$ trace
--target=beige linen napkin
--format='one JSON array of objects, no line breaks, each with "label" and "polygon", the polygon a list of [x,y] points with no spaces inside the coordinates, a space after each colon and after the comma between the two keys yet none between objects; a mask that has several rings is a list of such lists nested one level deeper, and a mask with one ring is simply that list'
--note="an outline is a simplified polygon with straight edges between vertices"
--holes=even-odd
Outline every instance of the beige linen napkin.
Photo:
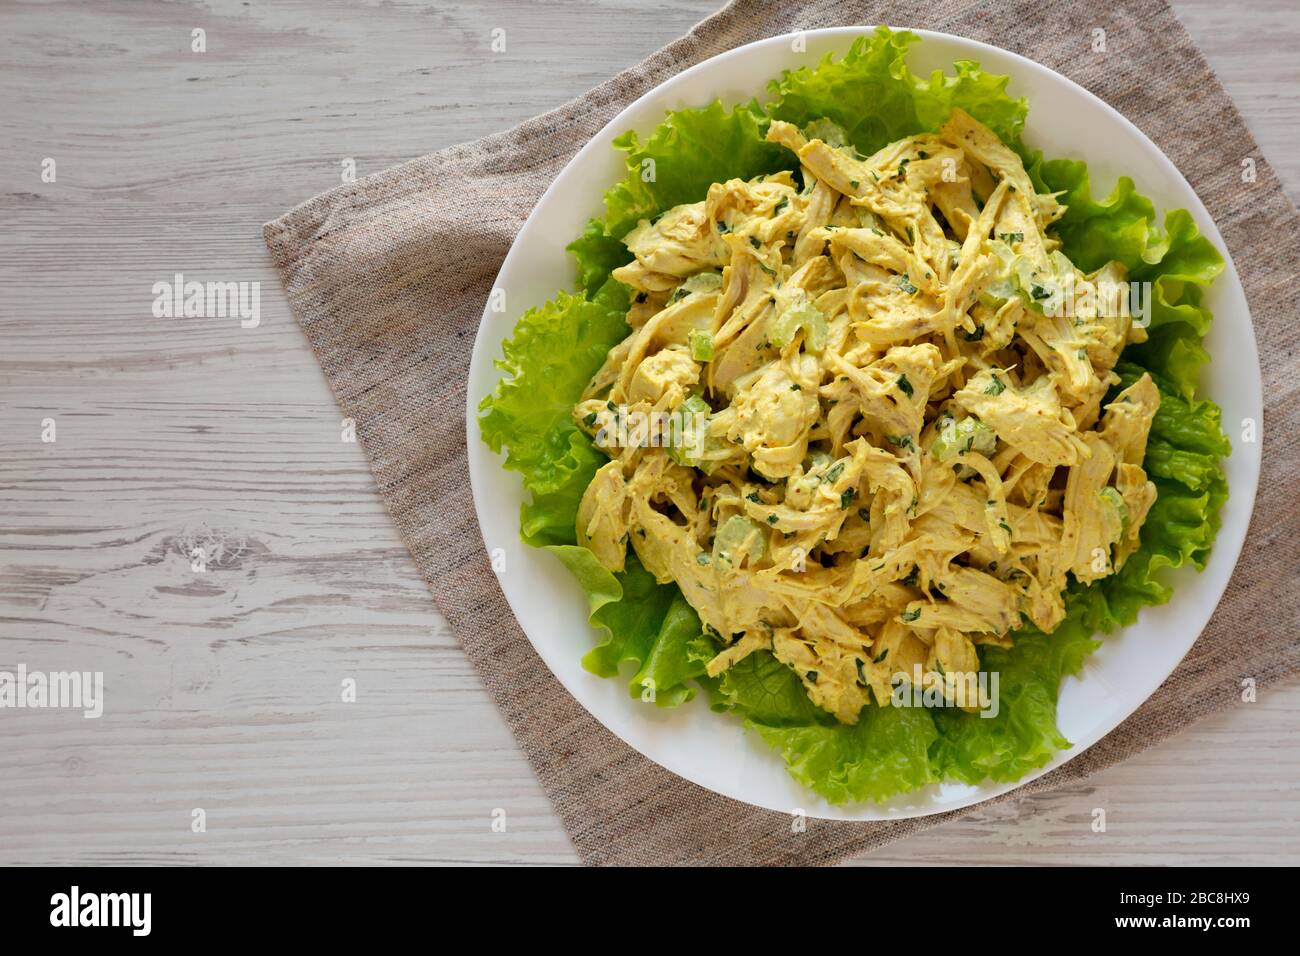
[{"label": "beige linen napkin", "polygon": [[[736,0],[685,37],[574,101],[508,131],[420,158],[317,197],[264,228],[292,307],[346,415],[352,417],[387,507],[440,607],[531,762],[584,861],[603,864],[813,864],[839,861],[957,817],[961,812],[889,823],[859,824],[810,821],[806,833],[793,833],[789,816],[748,807],[686,782],[637,754],[600,725],[564,690],[531,648],[500,592],[483,549],[468,486],[463,412],[471,343],[498,266],[534,203],[574,153],[624,106],[685,67],[755,39],[814,27],[886,24],[961,34],[1020,53],[1064,74],[1099,95],[1143,129],[1179,167],[1205,202],[1231,248],[1247,291],[1260,345],[1265,396],[1264,467],[1252,530],[1233,581],[1215,616],[1180,667],[1132,717],[1086,753],[1000,801],[1056,788],[1107,767],[1177,732],[1207,713],[1239,704],[1243,677],[1265,687],[1300,670],[1298,643],[1300,516],[1292,491],[1300,477],[1296,285],[1300,219],[1212,71],[1163,0],[1130,0],[1118,3],[854,2],[826,0],[804,3]],[[1092,30],[1105,29],[1107,54],[1091,53]],[[1241,182],[1242,159],[1258,165],[1257,182]]]}]

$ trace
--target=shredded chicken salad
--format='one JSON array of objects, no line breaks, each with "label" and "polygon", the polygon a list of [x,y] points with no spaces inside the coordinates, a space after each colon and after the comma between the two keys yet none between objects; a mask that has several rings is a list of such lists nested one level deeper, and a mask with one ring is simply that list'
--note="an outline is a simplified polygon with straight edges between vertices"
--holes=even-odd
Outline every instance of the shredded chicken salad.
[{"label": "shredded chicken salad", "polygon": [[812,702],[849,725],[868,704],[886,705],[898,673],[952,692],[945,675],[978,671],[978,644],[1011,645],[1011,632],[1028,621],[1049,634],[1062,621],[1067,574],[1086,583],[1114,574],[1133,553],[1157,490],[1141,466],[1160,394],[1147,374],[1106,402],[1121,350],[1147,335],[1131,313],[1125,269],[1117,262],[1085,275],[1066,258],[1046,229],[1066,212],[1055,195],[1037,193],[1017,154],[971,116],[956,108],[937,133],[903,138],[864,158],[828,120],[799,127],[773,120],[766,137],[795,153],[801,170],[715,183],[705,198],[642,221],[622,240],[635,258],[612,276],[633,289],[628,336],[611,350],[572,415],[608,458],[587,487],[578,509],[576,536],[611,571],[623,571],[629,547],[660,583],[676,582],[717,646],[706,673],[715,677],[758,649],[768,650],[797,675]]}]

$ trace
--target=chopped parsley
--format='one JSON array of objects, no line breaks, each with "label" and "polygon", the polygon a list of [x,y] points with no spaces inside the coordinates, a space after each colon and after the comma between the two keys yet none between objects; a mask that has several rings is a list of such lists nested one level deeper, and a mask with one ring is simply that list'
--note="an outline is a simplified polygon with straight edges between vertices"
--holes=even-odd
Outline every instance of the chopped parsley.
[{"label": "chopped parsley", "polygon": [[996,375],[992,375],[990,384],[985,390],[984,394],[995,395],[1000,395],[1006,390],[1006,384]]},{"label": "chopped parsley", "polygon": [[906,374],[901,374],[897,381],[898,388],[909,398],[913,397],[915,390],[907,378]]}]

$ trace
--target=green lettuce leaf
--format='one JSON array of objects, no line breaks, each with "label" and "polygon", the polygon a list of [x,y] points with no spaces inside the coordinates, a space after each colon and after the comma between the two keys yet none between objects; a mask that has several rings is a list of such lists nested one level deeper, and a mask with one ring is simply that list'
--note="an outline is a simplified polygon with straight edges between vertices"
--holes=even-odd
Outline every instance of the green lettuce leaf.
[{"label": "green lettuce leaf", "polygon": [[631,260],[631,255],[620,240],[643,219],[648,220],[677,205],[701,200],[713,183],[735,178],[746,179],[795,167],[794,157],[783,147],[765,141],[768,119],[754,102],[727,109],[719,100],[702,108],[680,110],[669,114],[644,142],[631,130],[614,139],[614,146],[625,153],[626,176],[605,193],[605,216],[590,221],[582,234],[567,247],[576,260],[580,288],[589,293],[601,287],[613,269]]},{"label": "green lettuce leaf", "polygon": [[751,718],[746,724],[780,754],[793,778],[823,796],[831,803],[883,800],[899,792],[915,789],[940,780],[929,752],[939,736],[931,714],[922,708],[872,707],[865,710],[856,726],[829,725],[819,720],[802,725],[770,725]]},{"label": "green lettuce leaf", "polygon": [[900,138],[938,129],[946,120],[953,107],[960,107],[984,123],[1008,143],[1018,144],[1027,109],[1026,100],[1009,98],[1005,90],[1009,78],[986,73],[969,61],[957,61],[954,75],[936,71],[926,80],[916,79],[905,63],[907,51],[920,38],[908,32],[893,32],[882,26],[871,35],[858,38],[839,60],[828,54],[815,66],[787,72],[769,84],[771,99],[766,108],[771,117],[802,127],[817,119],[828,118],[844,129],[852,145],[865,156]]},{"label": "green lettuce leaf", "polygon": [[587,594],[591,623],[606,634],[605,640],[587,653],[582,660],[584,668],[600,677],[615,677],[626,670],[635,669],[628,680],[630,695],[663,707],[674,707],[691,699],[696,691],[690,682],[703,676],[705,664],[711,655],[698,617],[675,585],[659,585],[633,554],[629,554],[625,571],[616,575],[604,567],[589,549],[579,546],[552,546],[547,549],[564,563]]},{"label": "green lettuce leaf", "polygon": [[551,301],[524,313],[495,365],[505,373],[492,394],[481,400],[479,420],[481,437],[495,451],[507,450],[504,466],[520,473],[532,500],[523,506],[521,520],[524,539],[535,545],[573,544],[577,505],[596,470],[606,459],[572,420],[572,408],[610,349],[629,333],[625,318],[628,303],[626,287],[609,280],[594,297],[561,292]]}]

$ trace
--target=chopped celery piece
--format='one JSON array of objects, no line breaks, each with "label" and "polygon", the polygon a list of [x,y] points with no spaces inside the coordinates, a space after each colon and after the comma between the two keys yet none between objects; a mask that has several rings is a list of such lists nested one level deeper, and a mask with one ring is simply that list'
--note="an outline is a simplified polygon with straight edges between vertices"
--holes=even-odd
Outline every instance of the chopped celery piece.
[{"label": "chopped celery piece", "polygon": [[691,276],[682,283],[681,287],[689,293],[712,292],[720,290],[722,285],[722,275],[717,272],[702,272]]},{"label": "chopped celery piece", "polygon": [[714,359],[714,344],[712,334],[702,330],[690,330],[688,338],[692,359],[701,362],[708,362]]},{"label": "chopped celery piece", "polygon": [[716,535],[713,548],[713,560],[733,566],[739,566],[742,561],[747,559],[750,566],[758,562],[766,552],[768,532],[757,523],[744,515],[733,515],[720,527]]},{"label": "chopped celery piece", "polygon": [[767,339],[778,348],[783,348],[790,344],[798,330],[803,329],[805,347],[812,352],[821,352],[825,346],[827,331],[826,321],[819,311],[809,302],[802,300],[787,307],[772,324]]},{"label": "chopped celery piece", "polygon": [[1114,516],[1118,518],[1119,533],[1116,537],[1122,536],[1128,529],[1130,518],[1129,510],[1120,492],[1115,487],[1105,487],[1097,493],[1105,507],[1113,510]]},{"label": "chopped celery piece", "polygon": [[931,454],[941,462],[957,455],[972,451],[987,457],[992,455],[996,448],[996,436],[992,429],[974,417],[966,417],[946,424],[941,428],[930,449]]}]

